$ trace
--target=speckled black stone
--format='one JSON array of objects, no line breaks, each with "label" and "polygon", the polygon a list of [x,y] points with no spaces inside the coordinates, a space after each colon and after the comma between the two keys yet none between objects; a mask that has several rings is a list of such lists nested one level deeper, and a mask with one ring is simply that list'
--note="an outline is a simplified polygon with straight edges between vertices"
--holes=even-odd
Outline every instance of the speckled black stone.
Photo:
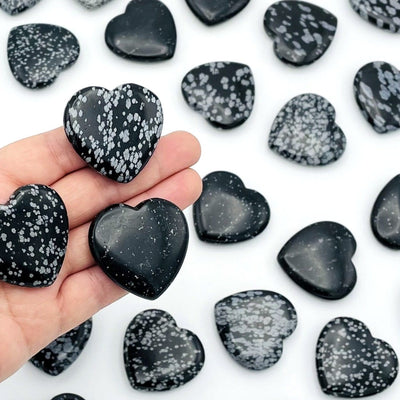
[{"label": "speckled black stone", "polygon": [[58,194],[52,189],[43,185],[30,185],[19,188],[11,197],[6,205],[0,205],[0,280],[15,285],[30,287],[46,287],[54,283],[62,266],[68,240],[68,218],[64,203]]},{"label": "speckled black stone", "polygon": [[181,268],[186,254],[188,243],[188,226],[184,215],[180,209],[170,202],[160,199],[151,199],[140,204],[134,208],[123,204],[111,206],[99,214],[91,225],[89,235],[89,242],[92,253],[96,261],[107,275],[116,283],[129,292],[148,299],[156,299],[166,290],[175,278]]},{"label": "speckled black stone", "polygon": [[353,289],[357,280],[356,271],[351,259],[356,249],[356,242],[350,231],[340,224],[333,222],[318,222],[305,228],[292,237],[281,250],[278,256],[278,261],[283,269],[296,283],[309,292],[319,297],[331,300],[341,299],[350,293]]},{"label": "speckled black stone", "polygon": [[396,33],[400,31],[400,8],[398,0],[349,0],[352,7],[362,18],[380,28],[386,30]]},{"label": "speckled black stone", "polygon": [[53,83],[61,72],[76,62],[79,56],[80,48],[77,38],[69,31],[63,27],[46,24],[28,24],[15,27],[10,31],[7,48],[9,65],[14,76],[22,85],[32,89],[46,87]]},{"label": "speckled black stone", "polygon": [[323,329],[318,340],[316,359],[319,382],[324,393],[338,397],[353,398],[359,398],[373,395],[381,392],[390,387],[398,375],[398,360],[395,352],[389,344],[373,337],[365,324],[358,320],[346,317],[340,317],[332,320]]},{"label": "speckled black stone", "polygon": [[164,3],[158,0],[131,0],[128,5],[124,14],[118,16],[111,20],[106,28],[105,39],[108,47],[116,54],[122,57],[139,61],[157,61],[166,60],[172,58],[175,52],[177,38],[176,29],[173,17],[171,13]]},{"label": "speckled black stone", "polygon": [[400,175],[397,175],[384,187],[378,196],[373,207],[371,215],[371,227],[376,238],[384,245],[393,249],[400,250]]},{"label": "speckled black stone", "polygon": [[301,66],[310,64],[322,57],[330,45],[335,35],[337,27],[337,18],[330,12],[316,5],[302,1],[278,1],[268,8],[264,17],[264,27],[266,32],[274,41],[274,51],[277,57],[284,62],[296,66]]},{"label": "speckled black stone", "polygon": [[400,72],[397,68],[390,64],[385,62],[372,62],[362,67],[357,73],[354,82],[354,95],[363,115],[372,126],[377,133],[384,134],[396,130],[400,128]]},{"label": "speckled black stone", "polygon": [[81,90],[75,94],[67,104],[64,115],[64,126],[67,137],[80,157],[101,174],[118,182],[127,183],[133,180],[145,166],[153,154],[161,135],[163,123],[163,114],[161,104],[157,96],[149,90],[136,84],[124,84],[111,91],[101,87],[89,87]]},{"label": "speckled black stone", "polygon": [[321,166],[329,164],[339,159],[342,155],[346,146],[346,138],[342,130],[335,122],[336,114],[334,107],[324,98],[315,94],[302,94],[289,101],[282,109],[279,113],[274,122],[270,132],[268,145],[272,150],[285,158],[296,162],[303,165],[316,166]]},{"label": "speckled black stone", "polygon": [[229,172],[221,171],[217,171],[206,176],[203,180],[203,191],[200,197],[193,206],[193,214],[196,231],[200,239],[204,241],[218,243],[234,243],[244,241],[253,238],[262,232],[267,226],[270,219],[270,210],[266,199],[259,193],[253,190],[246,188],[239,177]]},{"label": "speckled black stone", "polygon": [[65,394],[61,394],[53,398],[52,400],[86,400],[81,397],[81,396],[75,394],[67,393],[63,393]]},{"label": "speckled black stone", "polygon": [[132,320],[127,329],[124,342],[124,358],[126,372],[131,385],[135,389],[145,391],[164,391],[176,388],[185,384],[191,380],[199,373],[203,366],[205,358],[204,350],[201,342],[197,336],[190,331],[178,327],[172,316],[163,310],[148,310],[139,314]]},{"label": "speckled black stone", "polygon": [[271,367],[277,363],[281,357],[283,350],[283,341],[293,333],[297,325],[297,316],[294,306],[283,296],[274,292],[262,290],[250,290],[232,295],[218,302],[215,307],[215,318],[218,331],[224,346],[233,358],[243,367],[253,370],[262,370]]},{"label": "speckled black stone", "polygon": [[62,373],[74,363],[80,355],[85,347],[92,331],[92,320],[90,319],[63,335],[59,337],[31,358],[31,363],[49,375],[56,376]]},{"label": "speckled black stone", "polygon": [[81,4],[88,9],[94,9],[99,7],[111,1],[112,0],[78,0],[80,4]]},{"label": "speckled black stone", "polygon": [[247,6],[250,0],[186,0],[186,2],[192,11],[201,21],[207,25],[211,26],[225,21],[235,16]]},{"label": "speckled black stone", "polygon": [[250,67],[244,64],[232,62],[213,62],[198,66],[187,73],[182,82],[182,91],[184,98],[190,107],[201,114],[206,120],[216,127],[224,129],[230,129],[238,126],[244,123],[249,117],[253,108],[255,92],[254,79]]},{"label": "speckled black stone", "polygon": [[6,12],[11,15],[15,15],[28,9],[36,5],[40,0],[0,0],[0,8],[4,10]]}]

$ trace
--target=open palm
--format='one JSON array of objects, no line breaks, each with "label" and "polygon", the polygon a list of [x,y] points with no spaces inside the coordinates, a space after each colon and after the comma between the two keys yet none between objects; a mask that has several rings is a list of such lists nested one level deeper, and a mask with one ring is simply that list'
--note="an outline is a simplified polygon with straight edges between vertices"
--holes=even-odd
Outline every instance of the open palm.
[{"label": "open palm", "polygon": [[88,167],[72,148],[61,127],[53,131],[22,140],[0,150],[0,204],[6,203],[9,197],[17,188],[29,184],[42,184],[50,186],[58,192],[66,205],[70,226],[69,242],[63,266],[55,283],[47,288],[24,288],[0,282],[0,381],[5,379],[36,353],[56,338],[78,325],[106,306],[123,296],[126,292],[111,281],[94,262],[88,246],[88,233],[90,222],[101,210],[114,203],[125,203],[133,206],[144,200],[155,197],[167,199],[181,208],[187,207],[197,199],[201,190],[201,181],[197,173],[189,168],[196,163],[200,155],[200,143],[191,135],[184,132],[176,132],[162,138],[152,158],[140,174],[130,184],[120,184],[107,179]]}]

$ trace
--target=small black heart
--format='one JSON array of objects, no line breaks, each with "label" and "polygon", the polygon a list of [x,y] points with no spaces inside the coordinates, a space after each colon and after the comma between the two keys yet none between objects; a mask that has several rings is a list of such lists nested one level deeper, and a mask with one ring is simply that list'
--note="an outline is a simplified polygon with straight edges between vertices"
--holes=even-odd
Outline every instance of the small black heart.
[{"label": "small black heart", "polygon": [[203,180],[203,191],[200,197],[194,205],[193,210],[194,222],[197,233],[200,239],[208,242],[223,243],[234,243],[239,242],[253,238],[262,232],[267,227],[270,217],[270,211],[269,206],[265,198],[259,193],[253,190],[246,188],[239,177],[231,173],[222,171],[218,171],[207,175]]},{"label": "small black heart", "polygon": [[188,226],[184,215],[180,209],[170,202],[160,199],[150,199],[133,208],[123,204],[111,206],[99,214],[91,225],[89,235],[89,243],[94,258],[109,278],[129,292],[148,299],[156,299],[168,288],[177,275],[183,263],[186,254],[188,243]]},{"label": "small black heart", "polygon": [[187,4],[195,15],[204,23],[209,26],[217,24],[225,21],[235,16],[247,6],[250,0],[186,0]]},{"label": "small black heart", "polygon": [[356,271],[351,259],[356,249],[356,242],[350,231],[340,224],[333,222],[319,222],[306,227],[295,235],[287,242],[278,255],[278,261],[284,270],[296,283],[309,292],[319,297],[332,300],[343,298],[353,290],[357,279]]},{"label": "small black heart", "polygon": [[357,73],[354,82],[354,95],[363,115],[372,126],[377,133],[384,134],[396,130],[400,128],[400,72],[397,68],[390,64],[385,62],[372,62],[362,67]]},{"label": "small black heart", "polygon": [[202,344],[198,337],[190,331],[178,327],[172,316],[163,310],[148,310],[139,314],[132,320],[127,329],[124,342],[124,357],[126,373],[131,384],[134,389],[146,391],[166,391],[184,385],[198,375],[204,364],[205,356]]},{"label": "small black heart", "polygon": [[112,0],[78,0],[82,5],[88,9],[94,9],[99,7],[107,3]]},{"label": "small black heart", "polygon": [[65,394],[61,394],[53,398],[52,400],[85,400],[80,396],[75,394],[67,393],[63,393]]},{"label": "small black heart", "polygon": [[216,127],[224,129],[230,129],[242,125],[250,116],[253,108],[255,93],[254,79],[250,67],[244,64],[232,62],[214,62],[201,65],[189,71],[183,79],[181,86],[183,95],[185,100],[191,108],[198,112],[209,122]]},{"label": "small black heart", "polygon": [[24,11],[36,5],[40,0],[0,0],[0,6],[3,10],[11,15],[19,14],[19,13]]},{"label": "small black heart", "polygon": [[297,316],[294,306],[283,296],[274,292],[262,290],[250,290],[232,295],[218,302],[215,307],[215,318],[218,331],[224,346],[233,358],[243,367],[253,370],[260,370],[272,367],[280,360],[283,350],[283,341],[293,333],[297,325]]},{"label": "small black heart", "polygon": [[45,87],[51,85],[62,71],[76,62],[79,56],[80,48],[77,38],[69,31],[63,27],[46,24],[28,24],[15,27],[10,31],[8,39],[8,59],[11,70],[15,78],[23,85],[32,89]]},{"label": "small black heart", "polygon": [[396,33],[400,31],[400,8],[397,1],[379,0],[350,0],[352,8],[364,19],[379,28]]},{"label": "small black heart", "polygon": [[175,52],[177,38],[176,29],[173,17],[168,8],[160,0],[132,0],[128,5],[124,14],[118,16],[111,20],[106,28],[105,37],[108,47],[116,54],[122,57],[134,60],[145,61],[158,61],[172,58]]},{"label": "small black heart", "polygon": [[146,88],[133,84],[124,84],[111,91],[101,87],[89,87],[81,90],[74,95],[66,106],[64,117],[64,124],[66,135],[80,157],[101,174],[118,182],[128,183],[134,179],[149,161],[157,145],[162,132],[163,116],[161,104],[157,96]]},{"label": "small black heart", "polygon": [[396,379],[398,372],[398,360],[395,352],[389,344],[373,337],[365,324],[358,320],[346,317],[339,317],[330,321],[323,329],[318,340],[316,358],[319,382],[324,393],[338,397],[359,398],[373,395],[381,392],[388,388]]},{"label": "small black heart", "polygon": [[336,114],[335,110],[329,101],[322,97],[314,94],[302,94],[289,101],[281,110],[275,120],[271,129],[268,146],[274,151],[283,157],[294,161],[303,165],[320,166],[329,164],[339,159],[342,155],[346,146],[346,138],[342,130],[335,122]]},{"label": "small black heart", "polygon": [[62,373],[74,363],[80,355],[85,347],[90,337],[92,329],[92,320],[90,319],[63,335],[59,337],[31,358],[32,364],[46,373],[53,376],[56,376]]},{"label": "small black heart", "polygon": [[266,32],[274,41],[274,51],[278,58],[286,63],[296,66],[301,66],[310,64],[322,57],[330,45],[334,38],[337,27],[337,18],[331,13],[325,9],[310,3],[302,1],[278,1],[270,6],[267,10],[264,17],[264,27]]},{"label": "small black heart", "polygon": [[52,285],[56,279],[63,263],[68,240],[68,218],[64,203],[58,194],[51,188],[41,185],[29,185],[20,188],[11,196],[8,203],[0,206],[0,280],[16,285],[30,287],[44,287]]},{"label": "small black heart", "polygon": [[381,243],[390,248],[400,250],[400,175],[397,175],[384,187],[378,196],[373,207],[371,215],[371,225],[374,235]]}]

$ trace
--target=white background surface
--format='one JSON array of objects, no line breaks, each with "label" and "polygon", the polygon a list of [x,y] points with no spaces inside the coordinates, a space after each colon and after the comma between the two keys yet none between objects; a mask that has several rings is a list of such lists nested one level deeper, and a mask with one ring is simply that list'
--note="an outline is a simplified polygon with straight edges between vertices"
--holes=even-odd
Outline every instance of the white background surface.
[{"label": "white background surface", "polygon": [[[191,232],[189,252],[181,272],[169,290],[158,301],[150,302],[130,295],[95,316],[92,336],[81,356],[71,368],[57,378],[50,377],[28,364],[12,377],[0,385],[0,400],[48,400],[61,392],[76,392],[87,400],[170,399],[178,400],[259,398],[281,400],[322,400],[328,397],[321,392],[317,379],[314,358],[316,341],[324,324],[336,316],[351,316],[365,321],[375,336],[387,340],[400,355],[400,253],[385,248],[376,241],[369,226],[370,210],[379,191],[394,176],[400,172],[400,132],[379,136],[361,116],[352,94],[352,81],[357,70],[367,62],[381,60],[400,66],[400,37],[380,30],[362,20],[350,7],[348,0],[313,0],[315,4],[325,6],[339,18],[339,26],[335,40],[325,56],[313,65],[297,69],[283,64],[273,55],[272,42],[263,31],[263,15],[272,0],[253,0],[238,16],[216,27],[207,27],[194,17],[183,0],[164,0],[174,15],[178,33],[177,53],[172,60],[155,64],[142,64],[121,59],[108,50],[103,39],[105,28],[109,20],[124,10],[127,0],[115,0],[100,9],[89,12],[73,0],[42,0],[37,6],[13,18],[0,11],[0,146],[61,125],[64,107],[74,92],[86,86],[97,85],[112,88],[122,83],[133,82],[146,86],[160,96],[165,112],[165,132],[181,129],[193,132],[202,143],[203,155],[197,169],[202,176],[214,170],[226,170],[238,174],[248,187],[258,190],[267,197],[271,207],[272,219],[266,231],[252,241],[229,246],[218,246],[200,242],[194,234],[190,209],[187,214]],[[126,327],[135,314],[149,308],[160,308],[172,313],[180,326],[194,331],[203,342],[206,353],[206,363],[200,375],[182,388],[166,393],[151,394],[134,391],[126,379],[122,358],[122,343]],[[284,353],[279,363],[270,369],[260,372],[248,371],[234,362],[222,346],[214,324],[213,307],[217,301],[230,294],[249,289],[265,289],[277,291],[290,299],[296,307],[299,318],[298,329],[284,343]],[[278,265],[275,257],[286,240],[306,225],[322,220],[332,220],[342,223],[352,231],[359,245],[354,260],[360,278],[353,292],[345,299],[335,302],[324,301],[305,292],[288,278]],[[337,120],[348,138],[348,147],[343,157],[335,164],[321,168],[302,167],[277,156],[267,148],[267,135],[274,118],[284,103],[294,96],[306,92],[315,92],[328,98],[337,109]],[[217,131],[186,105],[180,93],[180,82],[186,71],[202,63],[216,60],[245,62],[251,66],[256,80],[256,102],[252,116],[244,125],[232,131]],[[81,55],[76,65],[62,74],[53,86],[39,91],[32,91],[21,86],[12,76],[7,63],[6,46],[8,32],[13,26],[31,22],[42,22],[62,25],[77,35],[81,45]],[[398,398],[400,394],[400,377],[388,391],[374,397],[381,400]]]}]

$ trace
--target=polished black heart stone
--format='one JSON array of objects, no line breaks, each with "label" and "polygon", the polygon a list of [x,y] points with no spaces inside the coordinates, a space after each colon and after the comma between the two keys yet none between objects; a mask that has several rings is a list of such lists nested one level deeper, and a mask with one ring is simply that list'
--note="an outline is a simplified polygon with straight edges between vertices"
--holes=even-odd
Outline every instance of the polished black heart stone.
[{"label": "polished black heart stone", "polygon": [[52,400],[85,400],[80,396],[75,394],[67,393],[63,393],[65,394],[61,394],[53,398]]},{"label": "polished black heart stone", "polygon": [[338,397],[353,398],[359,398],[373,395],[381,392],[389,387],[397,377],[398,371],[398,359],[392,347],[387,343],[373,337],[365,324],[358,320],[346,317],[340,317],[332,320],[323,329],[318,340],[316,358],[319,382],[324,393]]},{"label": "polished black heart stone", "polygon": [[128,5],[124,14],[118,16],[111,20],[106,28],[105,37],[108,47],[116,54],[122,57],[134,60],[143,61],[158,61],[172,58],[175,52],[177,38],[176,29],[173,17],[168,8],[160,0],[131,0]]},{"label": "polished black heart stone", "polygon": [[199,373],[203,366],[205,358],[204,350],[201,342],[197,336],[190,331],[178,327],[172,316],[163,310],[148,310],[139,314],[132,320],[127,329],[124,341],[124,358],[126,372],[131,385],[135,389],[145,391],[164,391],[176,388],[185,384],[194,378]]},{"label": "polished black heart stone", "polygon": [[182,82],[182,91],[184,98],[190,107],[199,113],[214,126],[223,129],[230,129],[238,126],[244,123],[249,117],[253,108],[255,92],[254,79],[250,67],[243,64],[232,62],[214,62],[201,65],[193,69],[187,73]]},{"label": "polished black heart stone", "polygon": [[11,70],[15,78],[23,85],[32,89],[46,87],[53,83],[61,72],[68,67],[75,63],[78,58],[80,51],[80,47],[77,38],[69,31],[63,27],[46,24],[28,24],[15,27],[10,31],[8,39],[8,59]]},{"label": "polished black heart stone", "polygon": [[237,14],[245,8],[250,1],[251,0],[186,0],[186,2],[194,14],[204,23],[209,26],[217,24],[225,21],[231,18]]},{"label": "polished black heart stone", "polygon": [[398,0],[350,0],[351,6],[362,18],[378,27],[395,33],[400,31],[400,9]]},{"label": "polished black heart stone", "polygon": [[259,234],[267,227],[270,217],[270,211],[269,206],[265,198],[259,193],[253,190],[246,188],[240,178],[234,174],[222,171],[218,171],[207,175],[203,180],[203,191],[200,197],[194,205],[193,210],[194,222],[197,233],[200,239],[208,242],[221,243],[234,243],[244,241],[253,238]]},{"label": "polished black heart stone", "polygon": [[89,242],[92,253],[96,261],[107,275],[116,283],[129,292],[148,299],[156,299],[166,290],[175,278],[181,268],[186,254],[188,243],[188,226],[184,215],[180,209],[170,202],[160,199],[150,199],[133,208],[125,204],[114,205],[106,209],[98,215],[91,225],[89,235]]},{"label": "polished black heart stone", "polygon": [[74,95],[66,106],[64,117],[64,126],[67,137],[80,157],[101,174],[118,182],[128,183],[134,179],[144,167],[152,156],[161,135],[163,122],[163,114],[161,104],[157,96],[147,89],[135,84],[124,84],[111,91],[101,87],[89,87],[81,90]]},{"label": "polished black heart stone", "polygon": [[293,333],[297,325],[297,316],[294,306],[283,296],[274,292],[262,290],[252,290],[235,294],[220,301],[215,305],[215,318],[218,331],[224,346],[233,358],[243,367],[253,370],[260,370],[272,367],[281,357],[283,350],[283,341]]},{"label": "polished black heart stone", "polygon": [[59,195],[51,188],[41,185],[29,185],[20,188],[11,196],[8,203],[0,206],[0,280],[15,285],[30,287],[44,287],[52,285],[56,279],[63,263],[68,240],[68,218],[65,206]]},{"label": "polished black heart stone", "polygon": [[281,110],[275,120],[271,129],[269,139],[269,147],[274,151],[285,158],[292,160],[303,165],[320,166],[329,164],[339,159],[342,155],[346,146],[346,138],[342,130],[335,122],[336,115],[334,107],[324,98],[315,94],[302,94],[289,101]]},{"label": "polished black heart stone", "polygon": [[92,320],[90,319],[63,335],[59,337],[31,358],[32,364],[46,373],[53,376],[59,375],[72,365],[80,355],[89,340],[92,329]]},{"label": "polished black heart stone", "polygon": [[330,45],[334,38],[337,27],[337,18],[330,12],[316,5],[302,1],[278,1],[270,6],[267,10],[264,17],[264,27],[266,32],[274,41],[274,51],[277,57],[284,62],[296,66],[301,66],[310,64],[322,57]]},{"label": "polished black heart stone", "polygon": [[37,4],[40,0],[0,0],[0,8],[4,10],[6,12],[12,15],[14,15],[24,11],[32,7]]},{"label": "polished black heart stone", "polygon": [[376,200],[371,213],[371,225],[374,235],[381,243],[390,248],[400,250],[400,175],[397,175],[383,188]]},{"label": "polished black heart stone", "polygon": [[375,131],[382,134],[396,130],[400,128],[400,72],[397,68],[390,64],[385,62],[372,62],[362,67],[357,73],[354,82],[354,95],[363,115],[372,126]]},{"label": "polished black heart stone", "polygon": [[88,9],[94,9],[99,7],[107,3],[112,0],[78,0],[82,5]]},{"label": "polished black heart stone", "polygon": [[357,280],[356,271],[351,259],[356,249],[356,242],[350,231],[340,224],[333,222],[318,222],[305,228],[292,237],[281,250],[278,256],[278,262],[287,274],[301,287],[316,296],[331,300],[340,299],[349,294],[353,289]]}]

